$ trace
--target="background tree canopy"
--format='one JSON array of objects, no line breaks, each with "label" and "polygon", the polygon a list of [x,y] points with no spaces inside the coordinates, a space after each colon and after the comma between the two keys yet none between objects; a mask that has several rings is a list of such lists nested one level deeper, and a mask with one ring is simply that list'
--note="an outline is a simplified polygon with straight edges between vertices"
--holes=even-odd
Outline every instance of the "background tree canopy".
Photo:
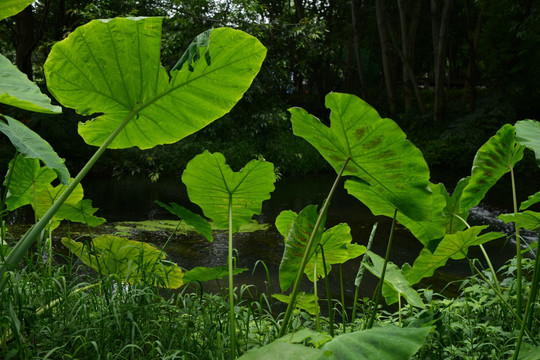
[{"label": "background tree canopy", "polygon": [[[92,19],[122,16],[163,16],[162,64],[170,69],[193,38],[204,30],[225,25],[241,29],[257,37],[268,49],[267,58],[259,75],[243,100],[221,120],[179,143],[155,148],[144,152],[121,150],[110,151],[97,171],[118,176],[142,172],[156,179],[160,174],[177,172],[185,167],[186,161],[204,150],[223,152],[233,168],[261,155],[276,164],[281,172],[302,173],[325,170],[325,162],[302,140],[294,137],[286,111],[290,106],[300,106],[322,119],[328,118],[323,99],[330,90],[357,94],[385,115],[393,117],[424,154],[431,166],[468,168],[475,151],[502,124],[524,118],[539,118],[540,3],[530,0],[394,0],[150,0],[39,0],[17,15],[0,22],[0,45],[3,53],[34,81],[44,87],[43,64],[52,45],[66,36],[78,26]],[[74,135],[80,117],[67,109],[60,117],[1,108],[4,113],[16,116],[49,141],[74,172],[94,151]],[[0,161],[5,165],[11,157],[7,139],[2,139]]]}]

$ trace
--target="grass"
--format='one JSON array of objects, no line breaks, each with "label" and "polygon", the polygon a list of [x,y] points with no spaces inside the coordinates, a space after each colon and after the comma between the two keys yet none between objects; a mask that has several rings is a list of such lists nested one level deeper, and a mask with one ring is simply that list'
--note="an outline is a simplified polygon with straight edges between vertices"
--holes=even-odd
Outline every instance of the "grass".
[{"label": "grass", "polygon": [[[0,285],[1,314],[0,319],[0,358],[15,359],[229,359],[228,299],[220,294],[202,293],[199,287],[190,285],[173,294],[142,283],[128,286],[121,284],[115,276],[99,279],[98,275],[83,268],[75,258],[62,258],[51,268],[34,257],[21,270],[8,272]],[[420,289],[428,308],[420,310],[404,305],[401,310],[402,326],[436,326],[428,340],[416,355],[414,359],[505,359],[512,355],[518,333],[512,317],[486,282],[476,275],[461,281],[459,297],[447,298],[430,290]],[[252,285],[242,285],[235,293],[238,348],[240,353],[272,342],[278,335],[283,314],[276,311],[270,295],[257,289]],[[498,271],[506,300],[515,303],[515,258]],[[370,299],[359,299],[357,320],[344,328],[339,321],[333,326],[336,334],[363,329],[367,312],[371,303]],[[298,309],[292,315],[291,324],[296,331],[305,328],[315,329],[314,317]],[[400,324],[400,313],[387,307],[380,307],[375,325]],[[540,333],[540,301],[537,300],[531,330],[534,335]],[[534,265],[533,260],[526,258],[524,270],[525,278],[530,279]],[[330,324],[326,316],[321,319],[322,331],[328,333]],[[334,311],[341,312],[341,303],[334,301]],[[529,289],[529,283],[525,283],[524,289]]]}]

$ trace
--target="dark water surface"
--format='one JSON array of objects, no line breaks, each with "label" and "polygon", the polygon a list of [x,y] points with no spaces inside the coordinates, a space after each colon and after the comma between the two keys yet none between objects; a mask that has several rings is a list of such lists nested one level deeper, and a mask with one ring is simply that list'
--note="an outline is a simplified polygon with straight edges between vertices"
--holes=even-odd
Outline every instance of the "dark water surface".
[{"label": "dark water surface", "polygon": [[[280,292],[277,277],[279,264],[283,251],[283,239],[273,225],[276,216],[283,210],[301,211],[308,204],[322,204],[334,180],[333,174],[280,179],[270,200],[264,202],[259,221],[272,224],[270,230],[235,235],[234,242],[238,258],[238,266],[250,268],[249,272],[236,276],[236,283],[254,284],[264,290],[267,285],[264,269],[260,265],[252,276],[252,270],[258,259],[267,264],[271,274],[271,291]],[[111,179],[84,180],[85,197],[93,200],[94,206],[100,209],[97,215],[105,217],[107,222],[176,219],[155,203],[156,199],[164,203],[175,202],[200,214],[201,210],[189,201],[183,184],[179,176],[159,179],[158,183],[152,183],[145,177],[127,177],[119,180]],[[344,222],[349,224],[354,242],[365,245],[375,221],[379,224],[372,251],[384,256],[392,219],[381,217],[376,217],[360,202],[347,194],[342,185],[330,205],[326,228]],[[198,236],[185,236],[168,244],[166,250],[171,259],[184,268],[190,269],[196,266],[225,266],[227,255],[227,233],[216,234],[213,244]],[[390,260],[401,266],[405,262],[412,264],[423,246],[404,228],[399,226],[396,231]],[[467,262],[450,260],[448,264],[425,282],[439,292],[449,281],[469,275],[470,270]],[[493,230],[511,232],[510,228],[495,218],[501,211],[499,200],[495,199],[492,205],[483,205],[472,210],[469,219],[471,225],[490,224]],[[514,243],[503,239],[493,241],[485,245],[496,268],[500,266],[516,252]],[[344,264],[342,269],[345,281],[346,295],[351,296],[354,291],[354,280],[359,264],[359,258]],[[361,291],[362,295],[370,296],[375,286],[376,279],[366,274]],[[339,290],[338,266],[334,266],[330,277],[334,293]],[[145,242],[164,243],[166,234],[160,236],[142,235]],[[469,254],[482,259],[480,251],[472,247]],[[508,191],[508,198],[500,201],[511,206],[511,197]],[[456,181],[450,180],[452,188]]]}]

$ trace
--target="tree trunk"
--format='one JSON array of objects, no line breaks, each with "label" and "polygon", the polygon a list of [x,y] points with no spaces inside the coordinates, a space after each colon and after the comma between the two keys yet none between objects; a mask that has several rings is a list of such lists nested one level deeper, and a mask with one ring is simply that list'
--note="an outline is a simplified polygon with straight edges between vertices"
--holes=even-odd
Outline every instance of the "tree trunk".
[{"label": "tree trunk", "polygon": [[376,0],[375,4],[376,10],[376,17],[380,43],[383,68],[383,70],[387,95],[389,108],[391,113],[395,113],[397,105],[397,99],[394,80],[391,67],[391,51],[392,47],[384,10],[384,0]]},{"label": "tree trunk", "polygon": [[363,98],[366,99],[366,85],[361,61],[360,48],[359,38],[358,34],[359,30],[358,29],[356,17],[356,13],[355,0],[350,0],[351,8],[352,25],[353,39],[353,45],[354,51],[359,82],[360,82],[360,91]]},{"label": "tree trunk", "polygon": [[21,71],[27,75],[30,80],[33,80],[32,59],[32,53],[35,45],[33,32],[34,30],[34,16],[31,4],[15,16],[17,37],[16,54],[16,65]]},{"label": "tree trunk", "polygon": [[473,26],[473,9],[474,5],[471,0],[466,0],[466,7],[467,31],[467,38],[469,54],[469,58],[464,89],[464,97],[469,103],[470,110],[474,112],[477,97],[477,93],[476,89],[478,84],[478,76],[477,59],[479,40],[484,19],[483,15],[484,13],[484,5],[479,11],[478,15],[477,15],[475,24]]},{"label": "tree trunk", "polygon": [[432,30],[434,57],[434,73],[435,89],[433,111],[434,121],[439,122],[443,120],[444,93],[444,84],[446,64],[446,53],[450,14],[452,0],[431,0]]}]

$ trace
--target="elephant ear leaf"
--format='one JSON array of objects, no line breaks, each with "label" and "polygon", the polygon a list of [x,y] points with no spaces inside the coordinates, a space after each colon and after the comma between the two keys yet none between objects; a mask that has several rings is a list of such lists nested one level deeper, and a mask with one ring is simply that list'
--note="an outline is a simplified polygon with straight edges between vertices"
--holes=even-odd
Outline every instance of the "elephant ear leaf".
[{"label": "elephant ear leaf", "polygon": [[460,212],[466,211],[479,204],[489,189],[505,174],[510,171],[519,160],[523,157],[524,147],[516,142],[515,137],[515,130],[512,125],[506,124],[478,150],[473,162],[470,180],[466,187],[463,190],[460,205]]},{"label": "elephant ear leaf", "polygon": [[528,120],[530,119],[518,121],[515,125],[516,131],[516,140],[521,144],[534,151],[536,159],[538,166],[540,166],[540,122],[535,120]]},{"label": "elephant ear leaf", "polygon": [[423,204],[432,202],[429,187],[429,169],[419,149],[412,144],[394,121],[381,118],[376,111],[361,99],[353,95],[337,93],[331,93],[326,96],[326,107],[330,109],[330,127],[325,126],[315,117],[299,107],[290,109],[294,133],[304,138],[317,149],[336,171],[340,171],[347,160],[348,162],[343,174],[355,176],[369,185],[375,194],[412,219],[421,220],[429,218],[431,212]]},{"label": "elephant ear leaf", "polygon": [[221,153],[211,153],[206,151],[194,158],[188,163],[182,176],[182,180],[186,186],[190,200],[200,206],[206,216],[214,221],[215,225],[221,229],[228,229],[230,215],[232,219],[232,226],[233,232],[237,232],[241,225],[248,223],[254,214],[260,214],[263,201],[270,198],[270,194],[274,189],[275,176],[273,164],[262,160],[251,160],[240,172],[233,172],[226,163],[225,158]]},{"label": "elephant ear leaf", "polygon": [[[182,66],[168,74],[160,62],[161,34],[162,18],[117,18],[109,21],[94,20],[78,28],[65,39],[55,44],[45,64],[45,73],[49,90],[64,106],[72,108],[82,115],[104,114],[79,126],[79,133],[88,144],[99,146],[117,129],[121,129],[109,148],[126,148],[136,146],[142,149],[150,148],[160,144],[173,143],[199,130],[230,111],[249,87],[260,68],[267,51],[257,39],[241,31],[228,28],[213,29],[207,36],[208,41],[191,48],[188,66]],[[200,52],[208,55],[194,56]]]},{"label": "elephant ear leaf", "polygon": [[62,184],[67,185],[70,179],[70,174],[63,160],[62,160],[49,144],[37,134],[31,130],[22,123],[8,116],[4,116],[8,123],[0,122],[0,131],[8,137],[15,148],[26,158],[41,159],[48,168],[54,170],[57,174]]},{"label": "elephant ear leaf", "polygon": [[34,2],[34,0],[3,0],[0,4],[0,21],[6,18],[14,15],[20,12],[25,8]]},{"label": "elephant ear leaf", "polygon": [[[0,54],[0,103],[35,112],[56,114],[62,112],[61,107],[53,105],[48,97],[42,93],[37,85],[28,79],[28,77],[14,66],[9,59]],[[0,4],[0,12],[2,11],[1,6]]]}]

